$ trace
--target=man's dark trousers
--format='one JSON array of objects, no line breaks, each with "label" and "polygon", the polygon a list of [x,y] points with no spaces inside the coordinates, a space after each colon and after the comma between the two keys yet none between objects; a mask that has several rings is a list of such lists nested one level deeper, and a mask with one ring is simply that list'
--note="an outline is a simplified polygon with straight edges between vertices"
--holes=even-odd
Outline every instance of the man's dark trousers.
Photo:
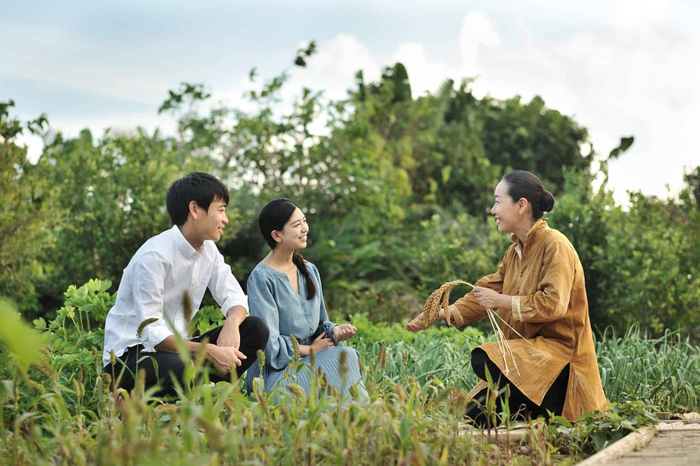
[{"label": "man's dark trousers", "polygon": [[[119,387],[131,391],[136,383],[132,374],[136,375],[138,370],[145,370],[145,388],[159,385],[160,389],[156,396],[177,396],[173,376],[182,387],[185,365],[178,353],[162,352],[145,352],[142,345],[129,347],[114,365],[109,364],[104,368],[104,372],[110,374],[115,382],[119,378]],[[257,351],[265,348],[269,335],[269,331],[261,319],[254,316],[247,316],[239,327],[241,341],[239,349],[248,359],[241,359],[242,364],[235,369],[239,378],[257,360]],[[201,335],[192,338],[191,341],[198,342],[208,339],[209,344],[216,344],[223,327],[223,325]],[[210,381],[215,382],[232,380],[230,374],[221,374],[214,370],[211,364],[207,363]]]}]

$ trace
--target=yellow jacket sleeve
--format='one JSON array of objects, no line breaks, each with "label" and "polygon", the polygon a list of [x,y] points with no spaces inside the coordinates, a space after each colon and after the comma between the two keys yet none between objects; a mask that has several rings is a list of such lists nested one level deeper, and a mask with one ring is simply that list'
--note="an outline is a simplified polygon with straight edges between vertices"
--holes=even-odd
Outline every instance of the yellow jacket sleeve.
[{"label": "yellow jacket sleeve", "polygon": [[554,321],[564,317],[568,309],[576,271],[576,254],[569,245],[559,241],[555,241],[546,247],[541,277],[536,290],[533,294],[517,296],[512,296],[512,313],[516,320],[532,323],[544,323]]},{"label": "yellow jacket sleeve", "polygon": [[[450,317],[456,327],[460,327],[466,324],[480,320],[486,316],[486,309],[477,302],[472,290],[454,303],[449,309]],[[506,273],[505,264],[505,257],[498,266],[498,271],[493,274],[481,278],[475,285],[480,287],[489,288],[500,294],[502,291],[504,278]]]}]

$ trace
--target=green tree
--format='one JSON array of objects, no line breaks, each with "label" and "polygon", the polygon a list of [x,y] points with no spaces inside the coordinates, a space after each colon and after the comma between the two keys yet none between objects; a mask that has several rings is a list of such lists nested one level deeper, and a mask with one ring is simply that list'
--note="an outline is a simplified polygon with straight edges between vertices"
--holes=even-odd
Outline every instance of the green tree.
[{"label": "green tree", "polygon": [[[700,325],[700,319],[696,311],[700,306],[700,238],[696,210],[689,196],[681,205],[672,200],[665,201],[636,192],[630,194],[630,206],[626,209],[616,205],[607,184],[607,164],[603,162],[601,174],[604,180],[598,189],[592,188],[597,174],[571,170],[566,173],[564,189],[565,194],[559,197],[554,211],[548,215],[551,225],[566,234],[576,248],[584,267],[591,322],[600,332],[610,325],[622,334],[631,324],[638,324],[655,335],[661,335],[666,328],[681,328],[690,335],[696,335]],[[685,190],[686,195],[693,189]]]},{"label": "green tree", "polygon": [[582,148],[590,145],[588,131],[576,123],[572,118],[557,111],[546,107],[543,99],[536,95],[528,104],[523,104],[520,96],[502,101],[486,97],[480,103],[480,107],[484,109],[483,140],[486,153],[490,161],[504,168],[512,168],[528,170],[538,174],[552,192],[556,194],[560,193],[564,183],[562,168],[588,169],[592,161],[593,150],[588,154],[582,154]]},{"label": "green tree", "polygon": [[[45,176],[49,184],[57,189],[55,203],[59,217],[52,225],[53,247],[44,256],[45,263],[52,265],[47,277],[40,282],[42,294],[58,298],[69,285],[86,282],[91,278],[110,279],[117,286],[123,270],[134,253],[146,240],[171,226],[165,203],[165,192],[174,180],[192,171],[207,171],[210,167],[207,157],[193,157],[180,150],[173,139],[162,137],[157,130],[152,136],[139,129],[133,134],[114,134],[108,131],[96,144],[89,130],[83,130],[78,138],[65,140],[60,136],[44,152],[41,159],[46,167]],[[229,216],[236,220],[235,206],[231,207]]]},{"label": "green tree", "polygon": [[32,122],[24,123],[9,116],[9,108],[14,105],[14,101],[0,102],[0,239],[0,295],[8,296],[20,304],[21,310],[36,313],[40,309],[34,293],[34,277],[42,274],[42,265],[39,259],[42,251],[51,243],[46,226],[52,214],[50,185],[41,175],[39,167],[27,160],[27,148],[15,143],[15,138],[25,132],[39,133],[48,122],[43,115]]},{"label": "green tree", "polygon": [[[188,104],[210,98],[201,85],[183,84],[179,91],[172,91],[160,110],[180,113],[179,121],[181,145],[187,150],[211,153],[218,173],[227,181],[245,207],[247,214],[239,235],[225,246],[224,251],[233,261],[251,266],[260,259],[264,247],[255,220],[259,211],[266,202],[275,197],[286,196],[303,206],[314,229],[314,241],[319,244],[328,241],[341,248],[346,245],[360,247],[403,218],[405,205],[410,194],[410,185],[406,172],[396,167],[385,141],[364,118],[357,117],[347,102],[328,102],[322,98],[322,94],[305,88],[287,111],[280,111],[280,92],[289,77],[283,72],[245,95],[253,110],[245,111],[218,106],[203,116],[189,109]],[[321,131],[313,133],[314,125],[322,127]],[[250,78],[254,83],[256,78],[253,70]]]}]

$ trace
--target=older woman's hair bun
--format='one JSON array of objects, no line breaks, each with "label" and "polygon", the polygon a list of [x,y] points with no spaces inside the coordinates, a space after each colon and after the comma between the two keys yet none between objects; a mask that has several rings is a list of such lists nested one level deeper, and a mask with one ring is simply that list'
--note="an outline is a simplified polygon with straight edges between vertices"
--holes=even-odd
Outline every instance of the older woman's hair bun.
[{"label": "older woman's hair bun", "polygon": [[555,199],[552,193],[546,190],[544,185],[538,177],[529,171],[521,170],[516,170],[503,177],[503,181],[508,182],[508,194],[515,202],[524,197],[531,205],[533,218],[536,220],[541,218],[545,212],[551,212],[554,206]]},{"label": "older woman's hair bun", "polygon": [[545,189],[541,196],[540,203],[540,209],[544,212],[551,212],[554,206],[555,200],[553,194],[549,191]]}]

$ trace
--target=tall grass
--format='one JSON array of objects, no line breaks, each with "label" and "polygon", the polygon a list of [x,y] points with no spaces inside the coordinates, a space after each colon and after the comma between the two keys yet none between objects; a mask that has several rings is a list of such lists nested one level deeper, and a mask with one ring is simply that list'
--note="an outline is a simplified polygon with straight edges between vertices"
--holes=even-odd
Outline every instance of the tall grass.
[{"label": "tall grass", "polygon": [[[661,411],[682,412],[699,410],[700,384],[700,347],[694,345],[678,331],[666,331],[662,337],[650,338],[635,325],[622,336],[618,336],[609,328],[595,343],[603,389],[609,401],[618,403],[641,401]],[[377,334],[372,330],[363,333],[374,336],[369,339],[360,331],[353,343],[365,360],[372,361],[378,358],[383,346],[386,353],[386,363],[381,370],[370,374],[374,381],[388,381],[399,385],[410,376],[415,377],[420,383],[435,378],[458,389],[470,390],[478,380],[470,366],[469,355],[472,348],[487,341],[484,337],[474,333],[469,337],[462,338],[457,331],[451,329],[449,334],[441,329],[433,333],[429,331],[416,334],[409,343],[398,339],[386,344],[376,340],[376,336],[386,336],[389,332]],[[394,335],[402,331],[397,323],[389,329]],[[367,324],[360,321],[359,330],[367,329]]]},{"label": "tall grass", "polygon": [[607,396],[611,401],[622,402],[639,400],[656,407],[660,410],[673,412],[698,410],[698,397],[700,393],[700,348],[691,344],[687,338],[683,338],[679,331],[674,332],[667,330],[661,338],[648,338],[637,326],[633,326],[622,336],[618,336],[611,330],[607,330],[596,343],[596,349],[603,386]]},{"label": "tall grass", "polygon": [[[90,380],[58,373],[40,364],[28,371],[16,370],[10,391],[3,401],[0,431],[0,458],[11,464],[235,464],[397,464],[405,461],[412,464],[445,464],[471,462],[475,457],[490,458],[498,465],[502,456],[487,445],[459,436],[459,423],[466,404],[465,394],[451,398],[449,388],[433,378],[421,384],[411,376],[398,385],[382,378],[381,361],[370,362],[367,372],[376,374],[380,383],[367,380],[372,389],[369,403],[339,400],[335,391],[324,385],[324,377],[315,378],[309,393],[294,387],[288,392],[264,394],[260,389],[250,396],[241,392],[242,382],[196,385],[190,390],[185,386],[178,399],[168,404],[152,397],[153,389],[143,391],[143,381],[137,382],[137,388],[118,403],[119,393],[110,390],[103,376]],[[193,376],[203,368],[194,360]]]}]

